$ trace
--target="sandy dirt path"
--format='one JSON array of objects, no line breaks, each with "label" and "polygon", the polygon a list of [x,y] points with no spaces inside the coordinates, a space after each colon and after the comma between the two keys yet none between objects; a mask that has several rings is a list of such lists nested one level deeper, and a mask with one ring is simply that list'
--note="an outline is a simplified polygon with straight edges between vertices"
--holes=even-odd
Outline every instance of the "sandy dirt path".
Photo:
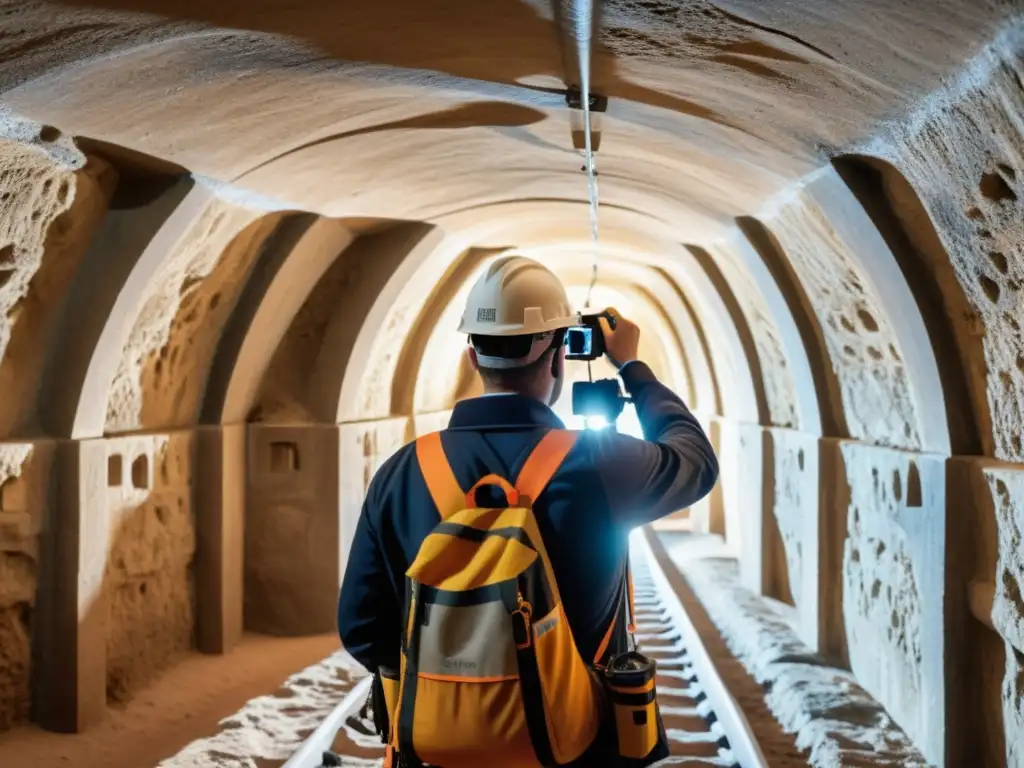
[{"label": "sandy dirt path", "polygon": [[148,688],[138,694],[124,707],[110,708],[104,722],[85,733],[74,735],[51,734],[31,726],[0,735],[0,766],[7,768],[58,768],[65,765],[76,768],[151,768],[192,741],[217,733],[219,721],[231,715],[255,697],[275,692],[288,676],[330,655],[341,647],[337,636],[332,634],[305,638],[276,638],[254,635],[247,635],[238,647],[225,657],[192,654]]}]

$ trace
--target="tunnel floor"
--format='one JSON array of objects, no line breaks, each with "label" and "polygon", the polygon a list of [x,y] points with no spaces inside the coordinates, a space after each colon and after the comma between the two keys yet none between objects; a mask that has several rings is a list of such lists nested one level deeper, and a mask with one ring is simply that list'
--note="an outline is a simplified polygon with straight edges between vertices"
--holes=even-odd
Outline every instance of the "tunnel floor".
[{"label": "tunnel floor", "polygon": [[[56,736],[31,726],[0,736],[0,766],[18,768],[71,764],[85,768],[206,768],[210,766],[280,766],[340,702],[362,674],[333,634],[306,638],[278,638],[249,634],[237,649],[225,657],[192,654],[121,708],[110,708],[104,722],[82,735]],[[856,682],[849,671],[830,666],[802,644],[793,625],[793,608],[759,596],[741,587],[737,560],[718,536],[672,530],[650,535],[652,549],[727,689],[749,721],[750,734],[772,766],[872,764],[927,765],[906,735]],[[339,734],[347,757],[375,764],[380,744],[371,732],[347,724]],[[713,742],[707,755],[694,760],[718,764]]]},{"label": "tunnel floor", "polygon": [[219,722],[237,711],[249,700],[276,690],[288,675],[322,659],[338,649],[339,641],[335,634],[301,638],[277,638],[250,634],[227,656],[190,655],[123,707],[111,707],[102,723],[82,734],[56,735],[34,727],[24,727],[0,736],[0,764],[6,768],[55,768],[62,765],[73,765],[82,768],[148,768],[173,755],[189,743],[217,732]]}]

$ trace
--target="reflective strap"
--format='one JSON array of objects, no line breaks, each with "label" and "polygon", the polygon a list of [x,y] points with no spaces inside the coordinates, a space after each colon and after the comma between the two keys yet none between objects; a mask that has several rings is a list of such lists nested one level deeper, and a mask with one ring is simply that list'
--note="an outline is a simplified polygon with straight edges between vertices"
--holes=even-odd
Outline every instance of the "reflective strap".
[{"label": "reflective strap", "polygon": [[528,458],[519,474],[515,485],[520,494],[528,499],[531,504],[536,501],[576,442],[579,434],[566,430],[551,430],[541,439]]},{"label": "reflective strap", "polygon": [[432,499],[440,515],[444,519],[465,507],[466,496],[457,481],[444,452],[441,440],[441,433],[435,432],[420,438],[416,441],[416,453],[420,469]]}]

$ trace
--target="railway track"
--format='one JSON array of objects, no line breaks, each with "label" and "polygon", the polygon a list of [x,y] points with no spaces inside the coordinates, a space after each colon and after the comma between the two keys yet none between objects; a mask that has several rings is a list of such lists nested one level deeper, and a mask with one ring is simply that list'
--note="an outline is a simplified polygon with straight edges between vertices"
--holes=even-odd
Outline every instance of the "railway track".
[{"label": "railway track", "polygon": [[[643,652],[657,661],[656,682],[660,707],[671,746],[671,756],[657,765],[664,766],[721,766],[725,768],[767,768],[767,763],[741,710],[721,680],[710,657],[663,570],[675,566],[658,560],[646,537],[657,535],[648,531],[637,533],[631,542],[636,604],[637,643]],[[371,768],[381,765],[384,750],[370,723],[359,715],[368,693],[370,678],[364,678],[306,740],[283,768],[323,768],[340,765],[349,768]]]}]

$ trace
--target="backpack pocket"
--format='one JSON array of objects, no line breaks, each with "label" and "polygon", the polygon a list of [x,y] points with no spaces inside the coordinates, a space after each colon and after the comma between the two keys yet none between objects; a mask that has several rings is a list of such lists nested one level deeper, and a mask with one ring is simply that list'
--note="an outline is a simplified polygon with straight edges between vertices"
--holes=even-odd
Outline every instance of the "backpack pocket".
[{"label": "backpack pocket", "polygon": [[403,698],[406,708],[407,739],[421,762],[451,768],[477,768],[490,762],[513,768],[538,768],[530,737],[520,683],[519,663],[513,629],[515,582],[456,594],[419,585],[420,610],[413,630],[414,642],[410,645]]},{"label": "backpack pocket", "polygon": [[573,636],[560,602],[554,606],[546,616],[535,618],[533,622],[533,644],[544,707],[548,715],[548,725],[553,759],[559,764],[573,762],[593,743],[599,730],[601,718],[600,703],[594,678],[577,650]]}]

